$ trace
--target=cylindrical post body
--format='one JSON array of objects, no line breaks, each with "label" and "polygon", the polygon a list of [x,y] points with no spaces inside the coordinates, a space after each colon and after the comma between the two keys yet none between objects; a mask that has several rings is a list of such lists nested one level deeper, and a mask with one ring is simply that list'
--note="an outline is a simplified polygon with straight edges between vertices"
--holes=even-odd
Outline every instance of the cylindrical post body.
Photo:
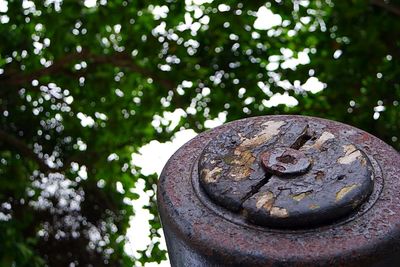
[{"label": "cylindrical post body", "polygon": [[158,192],[158,206],[172,266],[399,266],[400,262],[400,180],[400,157],[398,152],[374,136],[348,125],[316,118],[297,116],[265,116],[236,121],[201,134],[187,143],[173,155],[166,165],[160,177]]}]

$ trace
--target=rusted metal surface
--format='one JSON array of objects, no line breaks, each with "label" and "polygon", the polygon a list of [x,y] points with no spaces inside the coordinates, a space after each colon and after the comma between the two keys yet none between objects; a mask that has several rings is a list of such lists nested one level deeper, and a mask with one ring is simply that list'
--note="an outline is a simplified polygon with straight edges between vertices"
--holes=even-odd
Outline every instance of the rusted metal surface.
[{"label": "rusted metal surface", "polygon": [[311,159],[304,154],[304,152],[288,147],[278,147],[266,152],[261,155],[261,161],[263,165],[267,172],[280,176],[289,178],[294,176],[290,176],[288,175],[300,174],[305,173],[309,168],[311,164]]},{"label": "rusted metal surface", "polygon": [[241,212],[250,221],[260,225],[282,228],[283,227],[293,228],[310,227],[337,219],[354,210],[367,199],[373,188],[373,171],[368,159],[352,142],[348,140],[346,135],[342,135],[335,129],[326,128],[323,124],[315,122],[306,123],[294,118],[290,120],[269,120],[237,127],[233,127],[227,132],[222,133],[208,143],[199,160],[199,171],[200,183],[211,199],[229,210]]},{"label": "rusted metal surface", "polygon": [[158,193],[159,210],[167,240],[171,263],[175,266],[398,266],[400,251],[400,165],[400,156],[393,148],[367,133],[344,124],[315,118],[296,116],[268,116],[247,119],[227,124],[200,135],[183,146],[168,162],[160,178]]}]

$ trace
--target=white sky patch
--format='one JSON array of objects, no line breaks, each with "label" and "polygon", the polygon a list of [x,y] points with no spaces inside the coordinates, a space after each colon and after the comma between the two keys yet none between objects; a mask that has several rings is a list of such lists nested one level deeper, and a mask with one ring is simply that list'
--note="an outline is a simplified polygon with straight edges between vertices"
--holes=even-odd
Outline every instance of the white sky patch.
[{"label": "white sky patch", "polygon": [[0,212],[0,221],[7,221],[11,219],[12,218],[10,214],[6,214],[2,212]]},{"label": "white sky patch", "polygon": [[78,176],[84,180],[86,180],[88,178],[87,169],[85,165],[82,165],[79,170],[77,174],[78,174]]},{"label": "white sky patch", "polygon": [[280,49],[281,55],[273,55],[269,56],[268,61],[269,59],[269,64],[265,67],[269,71],[273,71],[278,70],[279,66],[283,69],[289,69],[295,70],[298,65],[305,65],[310,63],[311,61],[309,55],[310,49],[306,48],[304,50],[297,53],[297,57],[294,57],[294,53],[291,49],[287,48],[282,48]]},{"label": "white sky patch", "polygon": [[386,106],[380,105],[376,106],[374,108],[375,113],[376,112],[381,112],[385,111],[386,108],[384,107]]},{"label": "white sky patch", "polygon": [[381,104],[378,104],[378,106],[375,106],[374,109],[373,119],[375,120],[379,119],[380,115],[381,112],[385,111],[386,107]]},{"label": "white sky patch", "polygon": [[155,173],[160,174],[162,169],[167,161],[178,148],[191,139],[197,135],[193,130],[189,129],[190,130],[183,130],[178,132],[173,136],[172,140],[165,143],[161,143],[156,140],[154,140],[139,149],[139,154],[132,154],[132,165],[140,167],[142,175],[149,175]]},{"label": "white sky patch", "polygon": [[[178,131],[173,137],[172,140],[164,143],[154,140],[140,148],[138,154],[132,154],[132,165],[141,168],[141,173],[144,175],[149,175],[155,173],[160,176],[162,169],[170,157],[185,143],[197,135],[192,129]],[[139,195],[139,199],[131,202],[136,214],[130,218],[130,227],[127,232],[128,241],[125,247],[126,253],[135,257],[139,257],[138,251],[147,249],[152,241],[149,237],[150,231],[150,226],[148,222],[152,217],[148,210],[141,208],[145,205],[149,203],[149,197],[148,193],[144,191],[145,180],[139,179],[135,187],[131,190]],[[159,266],[163,267],[170,266],[169,261],[164,261],[159,264],[155,263],[146,263],[145,266],[148,267]],[[161,235],[160,246],[161,249],[166,249],[165,241],[163,235]]]},{"label": "white sky patch", "polygon": [[33,1],[29,1],[25,0],[22,2],[22,6],[25,10],[26,9],[34,8],[35,6],[35,5]]},{"label": "white sky patch", "polygon": [[321,91],[325,88],[326,88],[326,84],[318,80],[318,78],[314,77],[310,77],[302,86],[301,84],[301,88],[304,90],[315,94]]},{"label": "white sky patch", "polygon": [[206,120],[204,124],[205,128],[214,128],[221,125],[226,122],[226,119],[227,113],[225,110],[224,112],[220,112],[218,115],[218,117],[212,120]]},{"label": "white sky patch", "polygon": [[177,125],[179,124],[181,118],[186,116],[187,115],[185,111],[181,109],[176,109],[176,110],[172,112],[168,112],[168,111],[163,112],[163,116],[158,115],[154,115],[153,117],[153,121],[151,122],[152,126],[156,129],[159,129],[161,125],[164,126],[168,126],[166,130],[170,131],[174,130]]},{"label": "white sky patch", "polygon": [[150,5],[149,8],[149,9],[152,13],[155,19],[158,20],[164,18],[166,18],[168,14],[169,10],[169,9],[166,5],[160,6],[158,5],[154,6]]},{"label": "white sky patch", "polygon": [[[139,199],[132,201],[132,205],[135,211],[135,216],[131,216],[130,221],[130,226],[127,231],[127,237],[128,241],[124,248],[126,253],[137,258],[141,255],[137,252],[140,250],[146,250],[151,243],[150,234],[150,226],[148,222],[153,217],[148,210],[141,208],[145,205],[149,203],[149,195],[144,191],[145,183],[144,179],[139,179],[133,191],[139,195]],[[162,261],[160,264],[156,263],[146,263],[145,266],[150,267],[154,266],[165,267],[170,266],[168,259],[167,261]],[[160,249],[166,249],[165,239],[162,233],[160,243]]]},{"label": "white sky patch", "polygon": [[276,82],[277,86],[278,86],[286,90],[292,89],[293,87],[292,83],[288,80],[281,80]]},{"label": "white sky patch", "polygon": [[221,4],[219,5],[218,6],[218,10],[221,12],[225,12],[230,10],[230,6],[229,6],[225,4]]},{"label": "white sky patch", "polygon": [[342,50],[336,50],[333,55],[334,60],[335,59],[338,59],[342,54]]},{"label": "white sky patch", "polygon": [[164,35],[167,34],[166,28],[166,24],[165,22],[161,22],[158,26],[153,29],[152,32],[154,36],[160,35]]},{"label": "white sky patch", "polygon": [[0,0],[0,12],[3,12],[4,13],[8,11],[8,2],[4,0]]},{"label": "white sky patch", "polygon": [[191,4],[197,5],[199,6],[204,4],[207,3],[211,3],[214,1],[212,0],[187,0],[185,1],[186,5],[193,5]]},{"label": "white sky patch", "polygon": [[92,8],[96,6],[97,4],[97,0],[85,0],[84,3],[84,5],[88,8]]},{"label": "white sky patch", "polygon": [[182,87],[187,88],[189,88],[193,86],[193,82],[185,80],[181,82],[182,86]]},{"label": "white sky patch", "polygon": [[0,15],[0,23],[3,24],[8,23],[10,19],[7,15]]},{"label": "white sky patch", "polygon": [[274,71],[278,69],[279,67],[279,63],[277,62],[270,62],[266,67],[267,70],[270,71]]},{"label": "white sky patch", "polygon": [[292,96],[290,96],[287,92],[283,93],[284,94],[278,93],[274,94],[269,100],[265,100],[265,98],[262,102],[263,105],[269,108],[271,107],[275,107],[281,104],[283,104],[289,107],[292,107],[297,105],[298,104],[298,100]]},{"label": "white sky patch", "polygon": [[93,127],[95,123],[95,122],[92,117],[84,114],[80,112],[77,115],[77,116],[81,121],[81,125],[84,127]]},{"label": "white sky patch", "polygon": [[273,94],[271,90],[270,89],[270,85],[267,83],[265,83],[261,81],[260,80],[257,84],[260,89],[267,95],[271,97]]},{"label": "white sky patch", "polygon": [[275,14],[269,9],[265,6],[261,6],[258,10],[256,14],[257,18],[254,23],[253,27],[256,29],[261,30],[267,30],[279,25],[281,25],[282,21],[282,17],[278,14]]},{"label": "white sky patch", "polygon": [[305,65],[310,63],[310,59],[308,55],[309,51],[307,48],[302,51],[298,52],[297,57],[298,58],[293,57],[294,53],[293,51],[287,48],[282,48],[281,51],[284,60],[281,64],[281,69],[286,69],[291,68],[289,69],[295,70],[298,64],[299,65]]}]

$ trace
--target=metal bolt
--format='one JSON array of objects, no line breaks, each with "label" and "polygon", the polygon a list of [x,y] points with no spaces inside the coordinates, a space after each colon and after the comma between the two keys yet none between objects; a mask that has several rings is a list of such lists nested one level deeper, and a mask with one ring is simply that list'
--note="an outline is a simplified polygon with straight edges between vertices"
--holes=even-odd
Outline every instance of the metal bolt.
[{"label": "metal bolt", "polygon": [[297,174],[301,174],[307,171],[310,166],[311,162],[302,151],[297,150],[290,148],[278,147],[271,151],[266,152],[261,156],[261,160],[266,170],[269,172],[280,176]]}]

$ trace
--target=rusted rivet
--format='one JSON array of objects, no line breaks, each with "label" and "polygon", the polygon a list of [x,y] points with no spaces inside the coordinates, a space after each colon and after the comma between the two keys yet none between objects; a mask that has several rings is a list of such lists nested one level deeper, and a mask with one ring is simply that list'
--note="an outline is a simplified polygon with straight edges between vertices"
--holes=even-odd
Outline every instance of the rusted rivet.
[{"label": "rusted rivet", "polygon": [[311,162],[309,158],[301,151],[290,148],[284,147],[278,147],[266,152],[261,155],[261,160],[263,165],[268,172],[281,176],[297,174],[301,174],[306,172],[310,166]]}]

